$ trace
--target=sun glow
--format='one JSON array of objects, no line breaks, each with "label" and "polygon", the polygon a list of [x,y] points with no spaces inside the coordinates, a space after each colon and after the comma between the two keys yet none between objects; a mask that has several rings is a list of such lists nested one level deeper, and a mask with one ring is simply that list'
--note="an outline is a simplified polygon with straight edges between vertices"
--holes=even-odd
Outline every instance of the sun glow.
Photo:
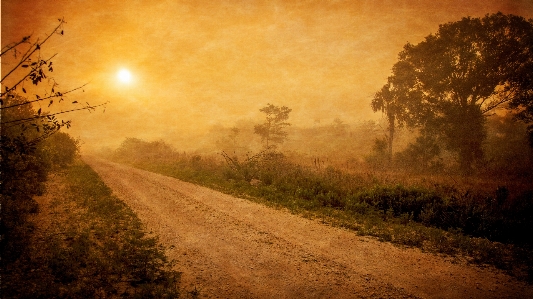
[{"label": "sun glow", "polygon": [[122,83],[128,84],[132,82],[132,75],[130,71],[126,69],[121,69],[117,74],[117,76],[118,80]]}]

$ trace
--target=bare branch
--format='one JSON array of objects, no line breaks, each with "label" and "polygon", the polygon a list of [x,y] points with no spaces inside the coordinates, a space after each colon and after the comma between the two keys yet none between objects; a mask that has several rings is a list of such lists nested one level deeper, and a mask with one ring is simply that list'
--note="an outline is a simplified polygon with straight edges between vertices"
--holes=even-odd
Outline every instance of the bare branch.
[{"label": "bare branch", "polygon": [[[27,51],[22,57],[21,59],[16,66],[11,69],[0,81],[0,84],[25,62],[38,50],[40,50],[40,46],[38,43],[38,39]],[[34,71],[33,69],[32,72]]]},{"label": "bare branch", "polygon": [[[23,57],[16,66],[11,69],[0,81],[0,84],[17,69],[29,58],[38,50],[40,50],[41,46],[48,41],[51,36],[56,33],[59,28],[61,27],[65,20],[61,19],[60,22],[52,32],[46,36],[46,38],[40,43],[38,43],[38,40],[33,44],[23,56]],[[20,82],[16,84],[20,84]]]},{"label": "bare branch", "polygon": [[[16,84],[9,88],[4,92],[0,92],[0,97],[1,97],[10,92],[16,89],[16,87],[34,73],[38,68],[32,68],[32,70],[18,81]],[[47,63],[57,55],[57,53],[53,55],[48,59],[46,60],[41,60],[46,63],[43,64],[45,64]],[[0,83],[2,83],[1,80]],[[40,67],[43,65],[39,66]]]},{"label": "bare branch", "polygon": [[95,110],[95,108],[107,105],[110,102],[105,102],[105,103],[93,106],[88,106],[81,108],[64,111],[59,112],[51,114],[41,115],[37,115],[32,117],[4,122],[0,123],[3,125],[6,124],[14,123],[13,124],[5,128],[10,128],[14,126],[20,125],[24,123],[30,122],[36,120],[46,118],[48,117],[66,113],[83,110]]},{"label": "bare branch", "polygon": [[11,45],[8,45],[4,48],[7,48],[0,53],[0,57],[5,55],[6,53],[20,45],[20,44],[27,43],[31,36],[25,36],[27,37],[23,37],[19,42],[16,42]]},{"label": "bare branch", "polygon": [[490,111],[505,103],[512,101],[516,93],[514,90],[513,91],[509,91],[505,96],[501,97],[498,99],[496,99],[488,104],[488,106],[484,108],[481,112],[483,113],[481,114],[485,114]]},{"label": "bare branch", "polygon": [[19,106],[21,106],[29,104],[36,102],[47,100],[53,98],[61,97],[65,95],[75,91],[81,89],[87,85],[89,83],[86,83],[86,84],[70,90],[66,92],[60,93],[62,92],[57,92],[53,95],[46,97],[42,98],[38,98],[35,100],[27,101],[23,103],[21,103],[15,104],[10,106],[0,107],[0,110],[7,109]]}]

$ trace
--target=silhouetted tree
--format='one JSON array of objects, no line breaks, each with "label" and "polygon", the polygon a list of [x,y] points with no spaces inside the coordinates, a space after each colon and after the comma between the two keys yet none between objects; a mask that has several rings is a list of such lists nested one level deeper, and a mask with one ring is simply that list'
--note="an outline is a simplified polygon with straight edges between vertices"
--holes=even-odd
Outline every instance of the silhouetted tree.
[{"label": "silhouetted tree", "polygon": [[[428,36],[418,45],[406,44],[399,56],[399,60],[393,67],[393,74],[381,90],[376,94],[372,103],[372,109],[384,111],[389,119],[390,131],[389,152],[391,147],[394,127],[406,124],[411,127],[422,126],[425,134],[431,134],[440,139],[448,149],[456,153],[461,167],[465,171],[470,171],[475,160],[482,158],[482,143],[486,136],[485,129],[485,117],[498,108],[504,107],[512,109],[516,112],[517,118],[529,123],[533,122],[533,23],[521,17],[499,13],[479,18],[464,18],[459,21],[441,25],[437,33]],[[530,133],[533,137],[533,127],[530,125]]]},{"label": "silhouetted tree", "polygon": [[266,107],[260,109],[260,111],[266,114],[266,118],[265,123],[258,125],[254,126],[254,132],[259,135],[260,135],[267,148],[274,146],[276,146],[271,143],[282,143],[286,139],[287,135],[285,128],[291,124],[285,121],[287,121],[289,117],[289,113],[293,110],[285,106],[279,107],[268,103]]}]

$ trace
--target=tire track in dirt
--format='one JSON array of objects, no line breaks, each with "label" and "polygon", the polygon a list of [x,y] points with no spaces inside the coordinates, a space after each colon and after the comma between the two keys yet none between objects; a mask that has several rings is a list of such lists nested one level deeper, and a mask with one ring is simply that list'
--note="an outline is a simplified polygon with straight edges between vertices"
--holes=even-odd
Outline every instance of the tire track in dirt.
[{"label": "tire track in dirt", "polygon": [[169,257],[177,261],[177,269],[183,272],[182,281],[184,289],[190,290],[196,287],[204,298],[415,298],[533,298],[532,287],[517,281],[495,269],[456,264],[435,255],[424,253],[417,249],[402,249],[370,238],[360,237],[349,231],[329,226],[255,203],[172,178],[91,157],[84,157],[84,161],[96,171],[117,196],[129,205],[149,229],[159,236],[162,243],[172,248],[167,252]]}]

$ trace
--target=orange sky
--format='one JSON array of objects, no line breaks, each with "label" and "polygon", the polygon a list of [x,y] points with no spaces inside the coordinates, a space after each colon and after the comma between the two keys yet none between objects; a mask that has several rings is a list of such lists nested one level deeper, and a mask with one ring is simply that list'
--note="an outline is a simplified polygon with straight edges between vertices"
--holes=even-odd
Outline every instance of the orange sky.
[{"label": "orange sky", "polygon": [[[231,126],[239,119],[261,120],[259,109],[269,103],[288,106],[293,109],[290,120],[295,127],[313,125],[317,120],[328,124],[336,117],[349,124],[359,120],[380,118],[369,109],[371,97],[384,83],[399,52],[407,41],[415,44],[438,29],[438,24],[458,20],[464,16],[478,17],[499,11],[516,14],[529,18],[533,18],[533,1],[491,0],[469,1],[355,1],[245,1],[149,0],[145,1],[79,0],[32,1],[2,0],[2,46],[28,34],[40,36],[54,28],[58,18],[64,17],[67,22],[64,28],[65,35],[54,37],[43,52],[50,54],[56,53],[54,77],[63,90],[89,83],[85,91],[70,96],[69,100],[98,104],[110,100],[106,111],[72,113],[67,117],[74,121],[69,133],[85,141],[85,147],[116,146],[126,137],[174,140],[202,134],[215,124]],[[120,83],[115,76],[122,67],[132,71],[134,82],[129,85]]]}]

